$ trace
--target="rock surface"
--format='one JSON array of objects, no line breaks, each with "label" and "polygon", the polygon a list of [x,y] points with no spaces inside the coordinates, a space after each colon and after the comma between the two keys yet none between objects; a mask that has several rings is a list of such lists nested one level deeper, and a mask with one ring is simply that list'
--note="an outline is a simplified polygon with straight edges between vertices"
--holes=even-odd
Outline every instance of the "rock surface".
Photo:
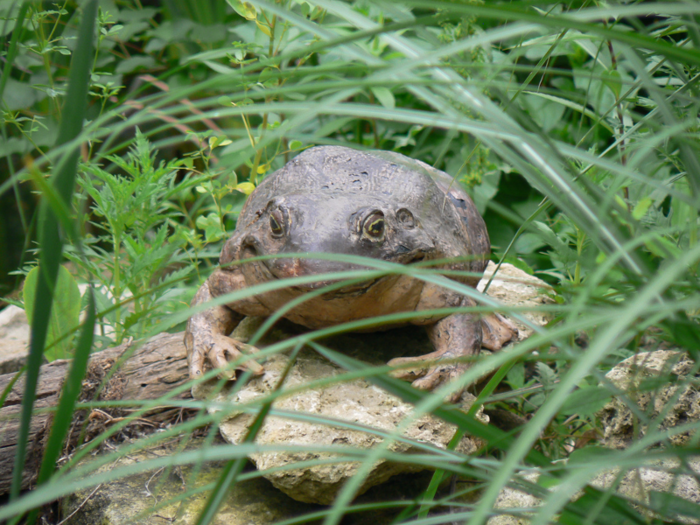
[{"label": "rock surface", "polygon": [[[646,504],[652,492],[671,493],[692,503],[700,504],[700,484],[697,479],[700,474],[700,459],[688,461],[689,467],[695,474],[678,474],[679,468],[678,460],[664,460],[647,462],[643,467],[627,470],[619,481],[620,469],[607,469],[594,476],[589,484],[604,491],[617,483],[616,494],[623,496],[634,502]],[[533,512],[527,513],[522,509],[535,509],[542,505],[542,500],[526,493],[508,487],[500,493],[494,509],[509,513],[490,518],[487,525],[528,525]],[[688,515],[682,513],[683,508],[673,508],[678,513],[672,517],[682,523],[697,523],[696,519],[689,519]],[[538,478],[538,471],[532,471],[525,474],[523,478],[535,483]]]},{"label": "rock surface", "polygon": [[24,364],[28,350],[27,349],[29,342],[30,332],[26,315],[23,309],[13,305],[10,305],[0,311],[0,374],[10,373],[19,370]]},{"label": "rock surface", "polygon": [[[300,389],[292,395],[280,397],[273,405],[275,409],[308,414],[362,425],[379,431],[390,432],[402,425],[402,434],[407,441],[394,441],[388,446],[391,452],[411,453],[418,450],[415,445],[421,443],[445,449],[455,433],[455,427],[431,416],[422,416],[411,422],[413,406],[362,379],[340,383],[334,382],[308,389]],[[270,470],[264,476],[286,494],[299,501],[330,504],[347,480],[357,474],[359,462],[334,463],[279,471],[279,467],[313,459],[334,457],[328,453],[299,453],[257,453],[249,456],[259,469]],[[219,426],[223,437],[234,444],[242,442],[251,423],[250,415],[234,411],[236,405],[260,399],[274,391],[289,361],[287,354],[277,354],[266,361],[264,375],[253,379],[243,386],[230,384],[219,390],[214,381],[196,386],[192,394],[197,398],[214,400],[219,403],[233,403],[233,410]],[[367,450],[383,442],[383,438],[375,433],[324,424],[268,415],[256,439],[257,443],[271,445],[328,445],[341,444]],[[432,349],[422,329],[408,326],[388,332],[375,334],[345,334],[323,343],[346,354],[374,365],[383,365],[394,357],[426,354]],[[539,306],[548,299],[541,297],[541,289],[548,287],[541,281],[507,264],[502,267],[488,291],[504,304],[516,306]],[[299,354],[284,383],[287,390],[344,373],[342,368],[330,362],[315,352],[304,350]],[[426,467],[380,460],[376,462],[361,487],[360,493],[396,475],[415,471]],[[473,454],[483,445],[479,439],[465,435],[456,449],[466,454]],[[233,335],[245,341],[247,333],[255,330],[242,325]],[[545,324],[547,318],[537,312],[527,316],[537,325]],[[520,339],[529,336],[533,331],[519,323]],[[463,409],[471,405],[474,396],[465,393]],[[484,423],[489,420],[480,410],[476,416]],[[486,274],[490,277],[495,265],[491,264]],[[286,334],[275,334],[274,339],[284,338]]]},{"label": "rock surface", "polygon": [[[122,478],[116,481],[74,493],[61,501],[62,517],[67,518],[66,525],[127,525],[152,525],[174,523],[195,523],[209,495],[209,491],[195,493],[180,501],[176,499],[189,491],[215,482],[221,473],[223,462],[202,464],[196,474],[191,467],[178,467],[157,472],[146,472]],[[288,499],[263,479],[256,478],[237,483],[227,494],[217,515],[211,523],[218,525],[260,525],[274,523],[310,510],[308,507]],[[98,470],[97,474],[161,456],[170,456],[177,452],[175,446],[159,446],[129,454]]]},{"label": "rock surface", "polygon": [[[503,263],[488,287],[487,295],[508,306],[525,308],[531,306],[535,309],[521,314],[537,326],[544,326],[551,317],[537,308],[553,302],[547,293],[553,293],[552,288],[541,280],[508,263]],[[476,288],[483,293],[498,266],[490,260],[483,277]],[[522,340],[533,334],[532,328],[526,326],[520,321],[511,318],[518,328],[519,332],[518,339]]]},{"label": "rock surface", "polygon": [[[61,500],[61,513],[66,525],[165,525],[173,523],[183,525],[195,523],[210,493],[211,485],[216,482],[224,466],[223,461],[197,465],[197,471],[189,466],[140,473],[92,488],[81,490]],[[258,477],[250,477],[250,472],[244,471],[243,476],[248,478],[236,483],[225,495],[218,512],[211,523],[215,525],[269,525],[324,510],[318,506],[294,501],[272,486],[269,481]],[[369,491],[357,503],[362,504],[385,501],[406,501],[418,496],[429,482],[430,473],[420,475],[404,476],[399,483],[383,485]],[[96,474],[163,456],[172,457],[180,448],[177,441],[131,453],[99,469]],[[375,508],[362,513],[348,514],[343,520],[344,525],[371,525],[390,524],[402,508]],[[192,441],[188,448],[201,447],[202,439]],[[215,440],[214,446],[222,444]],[[208,490],[201,490],[209,484]]]},{"label": "rock surface", "polygon": [[[626,399],[615,397],[597,413],[604,427],[604,436],[603,443],[606,447],[620,449],[625,448],[647,432],[647,426],[641,423],[635,423],[635,417],[629,407],[630,403],[636,403],[640,413],[644,413],[648,419],[656,419],[663,411],[665,415],[658,428],[662,430],[672,428],[682,423],[687,423],[700,420],[700,393],[696,387],[688,381],[687,375],[694,366],[694,362],[683,352],[671,350],[659,350],[651,352],[642,352],[623,361],[605,375],[617,387],[627,393]],[[673,445],[684,445],[692,435],[688,432],[671,435],[669,442]],[[638,436],[633,433],[638,429]]]},{"label": "rock surface", "polygon": [[[685,352],[670,350],[659,350],[651,352],[642,352],[621,362],[605,375],[615,387],[627,393],[626,399],[615,397],[598,412],[598,416],[604,427],[603,445],[609,448],[624,449],[647,432],[647,427],[637,421],[628,403],[636,402],[639,413],[643,413],[650,419],[655,419],[665,410],[665,415],[658,429],[669,429],[681,424],[700,420],[700,394],[694,386],[687,381],[687,376],[693,369],[694,363]],[[642,467],[624,472],[616,493],[641,503],[647,502],[651,492],[671,493],[690,502],[700,504],[700,484],[697,477],[700,472],[700,459],[694,459],[687,462],[696,475],[676,474],[680,465],[674,460],[648,462]],[[541,500],[525,493],[508,488],[499,495],[496,508],[517,513],[526,508],[535,508],[542,504]],[[598,474],[589,482],[595,487],[606,489],[616,483],[620,473],[619,469],[608,469]],[[490,519],[487,525],[525,525],[530,522],[527,515],[517,516],[504,514]],[[688,432],[671,435],[669,444],[679,446],[687,443],[692,434]],[[684,523],[698,523],[680,515],[673,517]],[[530,476],[530,481],[536,481],[537,476]],[[633,434],[636,427],[639,435]]]},{"label": "rock surface", "polygon": [[[310,389],[303,389],[276,401],[273,406],[278,410],[311,414],[322,417],[354,423],[385,432],[392,432],[409,418],[413,411],[413,406],[364,380],[355,380],[350,382],[334,383]],[[271,469],[265,476],[275,486],[296,500],[310,503],[331,504],[347,479],[357,474],[360,462],[333,463],[290,470],[273,470],[284,465],[317,459],[330,459],[338,456],[330,452],[311,452],[253,453],[250,458],[259,470]],[[256,438],[256,443],[267,445],[305,445],[311,448],[338,445],[367,449],[377,446],[385,440],[375,433],[269,415]],[[422,416],[409,424],[402,434],[409,441],[393,441],[389,447],[390,452],[415,453],[420,451],[416,444],[428,444],[445,449],[455,433],[456,427],[431,416]],[[244,387],[236,392],[225,390],[213,397],[216,401],[224,403],[245,403],[272,393],[289,361],[287,355],[275,355],[266,361],[264,375],[251,381]],[[304,350],[297,358],[284,384],[289,389],[341,374],[345,371],[312,351]],[[421,466],[377,460],[362,486],[359,493],[396,475],[425,470]],[[242,442],[252,422],[252,415],[234,413],[220,424],[221,435],[234,445]],[[457,450],[465,454],[473,454],[483,445],[480,440],[466,436],[461,441]],[[198,389],[195,395],[209,397],[203,389]],[[489,420],[480,413],[476,416],[485,424]],[[468,393],[468,403],[475,398]]]},{"label": "rock surface", "polygon": [[[652,492],[665,493],[671,493],[685,500],[700,505],[700,483],[697,478],[700,473],[700,458],[687,461],[688,466],[695,475],[683,474],[678,474],[680,465],[678,461],[674,459],[660,460],[649,462],[641,468],[626,471],[618,488],[618,493],[640,503],[646,503]],[[591,485],[601,489],[606,489],[616,483],[619,473],[619,469],[606,471],[596,476]],[[697,519],[688,520],[688,515],[682,513],[682,509],[675,503],[671,509],[680,513],[672,517],[680,522],[698,524]]]},{"label": "rock surface", "polygon": [[[542,502],[540,499],[525,492],[511,488],[505,488],[499,495],[494,505],[494,509],[509,513],[511,514],[502,514],[491,518],[487,521],[487,525],[528,525],[530,522],[528,515],[523,509],[533,509],[540,506]],[[533,483],[537,481],[539,475],[539,471],[532,471],[523,474],[523,478]]]}]

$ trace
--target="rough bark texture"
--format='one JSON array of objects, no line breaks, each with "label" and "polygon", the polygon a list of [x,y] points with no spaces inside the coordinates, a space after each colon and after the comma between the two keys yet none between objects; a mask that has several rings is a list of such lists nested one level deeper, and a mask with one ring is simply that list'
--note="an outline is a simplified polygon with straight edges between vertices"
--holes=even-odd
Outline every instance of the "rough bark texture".
[{"label": "rough bark texture", "polygon": [[[137,400],[156,399],[168,393],[188,380],[187,362],[182,333],[172,334],[163,333],[154,337],[138,348],[128,343],[96,353],[91,358],[80,399],[84,401],[96,399],[107,400],[130,399]],[[4,405],[0,410],[0,494],[8,493],[10,486],[13,466],[16,453],[21,402],[24,390],[24,378],[20,378],[12,388]],[[70,368],[70,361],[60,360],[42,366],[37,392],[36,409],[56,407],[66,375]],[[40,413],[33,417],[30,429],[27,459],[22,486],[27,489],[35,480],[50,426],[52,414]],[[89,436],[92,430],[98,430],[109,424],[114,417],[128,417],[128,411],[93,411],[89,414],[82,410],[76,413],[68,448],[74,445],[79,435],[84,432]],[[181,409],[165,405],[149,412],[147,421],[138,421],[153,426],[172,417]],[[0,393],[5,390],[16,374],[15,373],[0,375]],[[113,366],[123,358],[123,363],[117,371],[112,371]],[[190,397],[190,392],[186,391],[177,398]],[[102,387],[103,381],[111,372],[108,382]],[[84,429],[82,423],[87,419],[88,423]]]}]

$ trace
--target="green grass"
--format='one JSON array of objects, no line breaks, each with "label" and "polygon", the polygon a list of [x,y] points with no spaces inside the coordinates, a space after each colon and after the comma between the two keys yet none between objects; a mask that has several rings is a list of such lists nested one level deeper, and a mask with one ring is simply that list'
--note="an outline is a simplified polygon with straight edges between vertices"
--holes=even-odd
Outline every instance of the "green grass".
[{"label": "green grass", "polygon": [[[416,405],[417,413],[431,413],[455,423],[461,432],[481,433],[492,446],[483,458],[454,462],[456,453],[427,449],[425,458],[393,458],[429,462],[446,473],[472,476],[485,486],[478,502],[430,522],[486,523],[500,490],[520,479],[520,468],[541,467],[552,493],[532,484],[519,485],[544,499],[532,523],[650,523],[653,512],[670,524],[678,521],[671,496],[653,495],[636,511],[614,494],[586,486],[599,470],[616,466],[631,472],[653,457],[686,459],[695,452],[697,437],[682,446],[670,445],[671,433],[697,429],[697,422],[669,432],[627,395],[640,439],[629,449],[602,455],[592,442],[571,455],[571,442],[601,426],[593,411],[572,412],[566,401],[576,391],[616,391],[603,376],[617,361],[661,345],[685,349],[695,362],[700,348],[698,270],[699,148],[700,6],[692,2],[575,3],[521,2],[342,2],[327,0],[280,2],[257,0],[224,4],[177,1],[152,9],[125,2],[114,11],[96,10],[96,2],[57,8],[34,3],[0,4],[3,52],[0,196],[13,202],[27,241],[24,248],[0,245],[20,252],[22,274],[38,262],[42,270],[36,297],[47,298],[64,255],[78,278],[96,285],[83,304],[91,315],[75,337],[75,359],[51,435],[37,489],[19,494],[22,453],[17,456],[11,501],[0,510],[0,519],[36,518],[32,511],[57,497],[138,471],[218,459],[230,462],[199,521],[208,524],[224,488],[259,474],[238,472],[249,446],[208,446],[200,456],[187,451],[101,476],[77,461],[125,426],[117,423],[55,471],[90,349],[92,316],[102,329],[96,340],[102,347],[130,336],[144,338],[164,330],[181,331],[195,287],[208,275],[245,199],[245,193],[304,148],[325,143],[398,151],[446,170],[470,190],[489,227],[495,261],[508,261],[548,281],[558,292],[553,322],[509,353],[483,357],[460,381],[467,384],[484,371],[501,370],[501,387],[519,390],[546,383],[552,386],[492,403],[529,419],[517,436],[508,437],[442,405],[444,391],[427,396],[345,357],[318,348],[348,369],[349,376],[365,376]],[[21,437],[27,435],[51,302],[37,299],[23,405]],[[347,512],[372,460],[390,456],[386,445],[372,451],[338,450],[342,457],[361,458],[365,466],[322,516],[327,525],[338,523]],[[202,415],[130,446],[138,448],[170,436],[186,435],[223,417]],[[421,501],[404,509],[400,521],[426,522],[437,479]],[[462,290],[429,270],[377,264],[374,271],[405,272]],[[244,408],[265,418],[273,397]],[[305,336],[265,349],[269,352],[292,350]],[[173,399],[134,405],[141,411]],[[693,385],[697,364],[682,386]],[[28,190],[37,190],[39,205],[34,204]]]}]

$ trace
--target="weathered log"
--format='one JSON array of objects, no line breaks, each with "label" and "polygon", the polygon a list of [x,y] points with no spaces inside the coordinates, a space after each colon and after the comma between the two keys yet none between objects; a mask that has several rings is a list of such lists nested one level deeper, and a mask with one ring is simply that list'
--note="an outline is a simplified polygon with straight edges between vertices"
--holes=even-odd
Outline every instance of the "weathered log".
[{"label": "weathered log", "polygon": [[[163,333],[152,338],[134,350],[134,344],[127,343],[95,353],[91,357],[80,398],[81,402],[94,399],[104,379],[111,372],[111,377],[100,391],[98,400],[140,400],[157,399],[188,380],[188,371],[182,333],[171,334]],[[70,360],[58,360],[41,367],[35,407],[39,412],[32,418],[29,437],[27,461],[23,474],[22,487],[27,489],[35,481],[53,416],[40,409],[49,409],[57,405],[63,384],[70,367]],[[0,495],[9,492],[17,445],[21,401],[24,390],[24,377],[16,382],[0,412]],[[82,422],[89,418],[93,426],[105,427],[116,412],[96,411],[87,415],[85,410],[76,413],[68,446],[70,447],[83,431]],[[148,422],[153,425],[173,417],[179,409],[168,406],[163,406],[148,412]],[[15,375],[15,373],[0,375],[0,392],[4,391]],[[116,371],[111,370],[122,356],[128,356]],[[182,399],[191,396],[187,390],[176,398]]]}]

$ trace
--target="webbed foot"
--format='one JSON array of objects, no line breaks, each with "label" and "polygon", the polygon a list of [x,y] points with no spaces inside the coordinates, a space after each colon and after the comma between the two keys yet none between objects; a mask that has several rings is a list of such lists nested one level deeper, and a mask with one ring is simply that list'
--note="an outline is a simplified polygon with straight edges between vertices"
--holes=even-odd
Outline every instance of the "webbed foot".
[{"label": "webbed foot", "polygon": [[[194,379],[201,376],[205,369],[205,364],[208,363],[211,367],[220,369],[219,377],[230,380],[236,378],[235,370],[230,367],[229,363],[244,356],[258,352],[257,348],[221,334],[210,334],[194,343],[193,338],[186,338],[186,345],[188,352],[190,378]],[[240,366],[249,370],[255,375],[261,375],[264,371],[264,367],[252,359],[248,359]]]},{"label": "webbed foot", "polygon": [[519,333],[516,325],[511,321],[498,313],[494,313],[481,318],[482,336],[482,346],[492,351],[498,351],[508,342],[517,338]]},{"label": "webbed foot", "polygon": [[[492,351],[500,350],[507,342],[517,337],[518,329],[512,322],[499,314],[495,313],[482,318],[469,314],[454,314],[439,321],[428,329],[428,334],[436,350],[431,353],[421,356],[392,359],[388,364],[392,366],[403,367],[392,372],[392,376],[401,379],[411,381],[413,386],[422,390],[434,390],[454,380],[466,372],[472,363],[462,361],[444,363],[445,360],[455,360],[459,357],[477,356],[482,345]],[[448,398],[448,402],[458,402],[464,389],[453,391]],[[465,305],[469,304],[465,299]]]},{"label": "webbed foot", "polygon": [[[221,369],[220,376],[225,379],[235,379],[235,372],[229,363],[247,354],[257,353],[258,349],[254,347],[227,336],[243,319],[243,315],[235,312],[225,306],[216,306],[193,315],[188,321],[184,340],[188,359],[190,378],[194,379],[199,377],[205,372],[205,365]],[[212,299],[208,280],[200,287],[193,301],[192,306],[207,302]],[[247,359],[241,366],[249,370],[256,375],[261,375],[264,370],[262,366],[252,359]]]},{"label": "webbed foot", "polygon": [[[398,367],[413,364],[417,366],[397,369],[391,373],[393,377],[404,380],[411,381],[414,387],[421,390],[432,391],[448,383],[462,375],[469,367],[469,363],[440,363],[440,360],[448,359],[452,357],[439,352],[435,352],[422,356],[402,358],[396,358],[389,361],[389,365]],[[458,402],[464,389],[460,389],[448,396],[447,401],[452,402]]]},{"label": "webbed foot", "polygon": [[[481,320],[473,314],[454,314],[439,321],[426,329],[436,351],[422,356],[392,359],[388,365],[395,366],[414,364],[417,366],[397,370],[392,373],[394,377],[412,381],[412,386],[422,390],[434,390],[452,381],[462,375],[472,364],[465,362],[443,362],[449,360],[478,355],[481,345]],[[451,393],[448,397],[448,402],[457,402],[465,388],[461,388]]]}]

